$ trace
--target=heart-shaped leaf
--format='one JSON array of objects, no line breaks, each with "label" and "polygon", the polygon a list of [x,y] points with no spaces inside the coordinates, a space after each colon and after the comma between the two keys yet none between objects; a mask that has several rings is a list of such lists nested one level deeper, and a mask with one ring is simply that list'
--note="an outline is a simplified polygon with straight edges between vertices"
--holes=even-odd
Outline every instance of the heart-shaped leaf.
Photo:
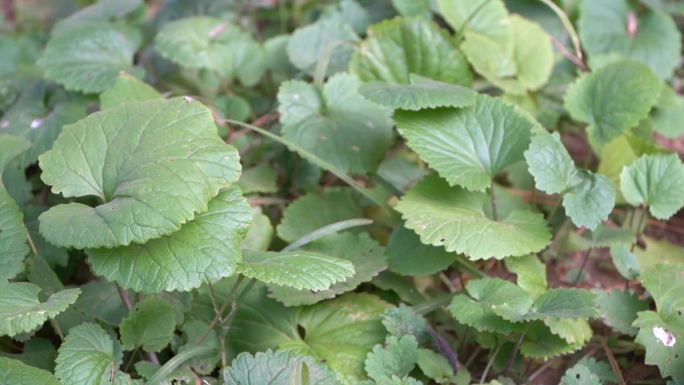
[{"label": "heart-shaped leaf", "polygon": [[657,154],[655,155],[644,155],[631,165],[623,169],[621,176],[621,190],[627,202],[635,206],[642,204],[648,206],[650,213],[655,217],[664,220],[668,219],[684,206],[684,165],[676,154]]},{"label": "heart-shaped leaf", "polygon": [[550,38],[540,25],[517,15],[513,15],[506,19],[506,24],[509,24],[512,34],[512,46],[503,41],[493,40],[485,34],[474,33],[467,29],[462,47],[466,56],[476,71],[488,80],[509,94],[524,95],[530,90],[536,90],[542,87],[549,80],[554,64],[554,56]]},{"label": "heart-shaped leaf", "polygon": [[159,92],[149,85],[129,74],[122,71],[119,75],[116,81],[112,87],[108,89],[100,95],[100,108],[103,110],[117,106],[123,103],[136,102],[164,98]]},{"label": "heart-shaped leaf", "polygon": [[549,134],[545,133],[539,133],[533,138],[530,147],[525,153],[530,172],[534,177],[538,189],[551,194],[559,193],[563,194],[563,204],[567,214],[576,226],[583,226],[593,230],[611,213],[615,203],[615,192],[611,183],[607,177],[576,168],[570,155],[562,143],[558,133]]},{"label": "heart-shaped leaf", "polygon": [[207,210],[207,204],[220,190],[238,179],[240,167],[236,150],[224,144],[217,134],[211,111],[198,102],[187,98],[122,104],[118,107],[95,113],[80,121],[64,128],[51,150],[39,157],[43,181],[65,197],[95,196],[102,202],[95,207],[75,202],[55,206],[40,216],[40,230],[46,239],[55,245],[79,248],[112,247],[144,242],[177,231],[182,223]]},{"label": "heart-shaped leaf", "polygon": [[452,185],[459,185],[474,191],[483,191],[490,186],[493,178],[506,167],[524,159],[523,154],[529,144],[532,131],[536,124],[520,111],[498,99],[483,95],[478,95],[474,106],[458,109],[438,109],[413,112],[407,111],[398,111],[394,116],[401,135],[406,138],[410,147],[435,170]]},{"label": "heart-shaped leaf", "polygon": [[[542,216],[531,211],[516,209],[510,211],[497,220],[492,219],[485,211],[487,197],[484,193],[472,192],[456,187],[451,187],[442,179],[434,175],[424,179],[404,196],[396,207],[406,221],[406,227],[415,231],[423,243],[435,246],[444,246],[447,251],[462,253],[474,260],[489,258],[503,259],[508,256],[519,256],[539,251],[548,245],[551,235]],[[490,242],[493,238],[498,242]]]},{"label": "heart-shaped leaf", "polygon": [[40,302],[38,298],[41,288],[33,284],[22,282],[0,284],[0,335],[6,335],[13,336],[31,331],[65,310],[75,302],[80,293],[80,289],[69,289],[60,291],[52,295],[44,302]]},{"label": "heart-shaped leaf", "polygon": [[173,306],[159,297],[148,297],[136,305],[136,306],[120,324],[121,341],[125,349],[130,350],[140,347],[144,350],[150,352],[156,352],[160,351],[170,343],[175,331],[176,323],[176,315]]},{"label": "heart-shaped leaf", "polygon": [[319,156],[343,171],[366,173],[375,169],[390,144],[392,137],[392,124],[389,118],[389,111],[365,99],[358,93],[360,82],[356,76],[345,74],[338,74],[329,79],[320,92],[312,85],[299,81],[291,81],[283,84],[278,92],[279,108],[284,138]]},{"label": "heart-shaped leaf", "polygon": [[327,60],[326,74],[331,75],[346,70],[352,53],[352,44],[358,40],[358,36],[350,25],[340,20],[333,18],[325,18],[294,31],[287,44],[287,55],[291,63],[296,67],[309,73],[313,73],[317,64],[323,60]]},{"label": "heart-shaped leaf", "polygon": [[140,383],[131,379],[129,375],[119,370],[123,354],[120,344],[95,323],[84,323],[71,329],[58,351],[59,353],[56,361],[55,374],[63,384],[78,385],[136,385]]},{"label": "heart-shaped leaf", "polygon": [[222,192],[208,204],[208,210],[182,226],[180,230],[169,235],[149,241],[143,245],[133,244],[124,247],[92,249],[88,250],[89,262],[95,273],[115,282],[124,287],[141,292],[186,291],[199,286],[206,281],[211,281],[234,274],[242,258],[240,243],[245,236],[252,216],[252,211],[236,186],[232,186]]},{"label": "heart-shaped leaf", "polygon": [[472,75],[463,56],[451,42],[447,33],[433,22],[421,17],[407,18],[401,17],[382,22],[369,27],[368,38],[357,47],[350,64],[350,71],[358,76],[364,81],[382,81],[391,83],[410,84],[410,74],[415,74],[439,81],[449,83],[467,85],[472,79]]},{"label": "heart-shaped leaf", "polygon": [[649,112],[658,100],[662,89],[661,81],[646,65],[632,61],[620,61],[605,66],[590,74],[585,74],[572,84],[565,95],[565,107],[574,119],[588,124],[587,131],[591,145],[598,151],[612,140],[638,124],[642,120],[647,117]]}]

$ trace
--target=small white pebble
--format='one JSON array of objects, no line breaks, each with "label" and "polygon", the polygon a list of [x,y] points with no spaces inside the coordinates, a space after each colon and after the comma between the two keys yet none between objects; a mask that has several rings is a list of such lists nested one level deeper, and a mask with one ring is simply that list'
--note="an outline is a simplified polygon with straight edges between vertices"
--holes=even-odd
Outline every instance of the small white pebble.
[{"label": "small white pebble", "polygon": [[3,120],[0,124],[0,128],[5,129],[9,127],[10,126],[10,122],[7,120]]},{"label": "small white pebble", "polygon": [[43,119],[37,118],[38,119],[33,119],[30,124],[30,128],[32,129],[36,129],[40,127],[42,125],[43,121]]},{"label": "small white pebble", "polygon": [[652,330],[654,335],[661,343],[667,347],[673,347],[676,343],[676,339],[674,335],[663,328],[658,326],[652,328]]}]

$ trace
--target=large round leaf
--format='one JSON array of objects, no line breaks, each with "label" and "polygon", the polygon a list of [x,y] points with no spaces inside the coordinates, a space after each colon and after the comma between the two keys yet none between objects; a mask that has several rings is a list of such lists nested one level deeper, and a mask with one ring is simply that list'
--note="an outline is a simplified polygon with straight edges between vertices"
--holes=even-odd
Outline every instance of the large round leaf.
[{"label": "large round leaf", "polygon": [[111,247],[139,243],[177,231],[181,224],[193,218],[197,212],[206,212],[208,201],[222,189],[238,179],[240,167],[236,150],[222,142],[217,135],[211,111],[198,102],[188,98],[179,98],[126,104],[93,114],[77,123],[65,127],[51,150],[39,157],[43,181],[65,197],[96,196],[102,203],[95,207],[76,202],[55,206],[40,216],[40,230],[47,240],[56,245],[79,248]]},{"label": "large round leaf", "polygon": [[136,30],[111,24],[101,23],[94,23],[72,28],[62,33],[53,35],[37,64],[43,69],[46,78],[53,80],[63,85],[70,90],[81,91],[89,93],[101,92],[112,86],[121,71],[130,71],[132,67],[133,56],[140,43],[140,37]]},{"label": "large round leaf", "polygon": [[[655,10],[641,10],[627,0],[582,0],[578,25],[583,47],[592,59],[605,55],[616,54],[647,64],[658,76],[664,79],[670,78],[674,70],[679,64],[681,45],[681,38],[676,25],[672,17],[663,12]],[[635,17],[636,21],[635,29],[631,32],[627,25],[630,12]]]},{"label": "large round leaf", "polygon": [[419,235],[422,242],[434,246],[444,246],[447,251],[462,253],[474,260],[489,258],[501,259],[508,256],[519,256],[539,251],[548,245],[551,235],[541,214],[525,210],[514,209],[507,213],[499,212],[500,216],[499,220],[492,220],[485,210],[487,197],[484,193],[470,192],[458,187],[451,187],[435,174],[424,179],[404,196],[396,207],[406,221],[406,227],[413,230]]},{"label": "large round leaf", "polygon": [[439,109],[414,112],[401,110],[394,115],[400,134],[406,138],[409,146],[424,160],[452,185],[459,185],[473,191],[484,191],[498,172],[510,165],[524,159],[523,154],[529,145],[531,133],[535,125],[532,121],[514,107],[490,96],[478,95],[474,106],[458,109]]},{"label": "large round leaf", "polygon": [[472,79],[472,75],[462,54],[456,50],[454,45],[450,42],[448,34],[434,23],[424,18],[397,18],[379,23],[369,28],[368,38],[357,47],[350,64],[350,71],[358,75],[363,81],[377,80],[386,82],[408,84],[412,73],[443,82],[459,84],[468,84]]},{"label": "large round leaf", "polygon": [[179,231],[157,239],[152,240],[143,245],[133,244],[124,247],[94,249],[88,250],[89,261],[95,273],[118,283],[123,287],[142,292],[154,292],[179,290],[186,291],[199,286],[206,281],[211,281],[234,274],[241,259],[240,242],[246,234],[253,213],[237,187],[231,187],[221,193],[209,203],[209,207],[207,211],[199,215],[192,221],[183,225]]}]

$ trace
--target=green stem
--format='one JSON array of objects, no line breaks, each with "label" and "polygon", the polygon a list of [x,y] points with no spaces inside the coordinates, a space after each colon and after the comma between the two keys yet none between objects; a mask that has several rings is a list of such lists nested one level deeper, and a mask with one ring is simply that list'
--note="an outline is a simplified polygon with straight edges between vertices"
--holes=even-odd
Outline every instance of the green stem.
[{"label": "green stem", "polygon": [[523,340],[530,328],[532,324],[530,322],[526,328],[517,341],[511,354],[511,356],[502,374],[504,376],[506,375],[513,365],[515,361],[515,359],[520,348]]},{"label": "green stem", "polygon": [[499,220],[498,219],[495,189],[493,182],[490,186],[490,196],[492,212],[492,219],[495,221]]},{"label": "green stem", "polygon": [[480,379],[480,384],[484,384],[485,381],[487,377],[495,359],[497,356],[503,345],[504,344],[499,344],[493,353],[488,362]]},{"label": "green stem", "polygon": [[583,60],[583,57],[580,40],[579,36],[567,14],[557,5],[553,1],[549,0],[539,0],[550,8],[558,17],[571,38],[575,52],[576,57],[581,60]]},{"label": "green stem", "polygon": [[573,282],[573,286],[577,286],[577,285],[584,270],[591,254],[593,250],[593,248],[589,248],[585,254],[579,270]]},{"label": "green stem", "polygon": [[[636,238],[638,239],[642,232],[642,228],[646,219],[648,215],[647,210],[644,206],[639,208],[640,213],[639,220],[637,224],[636,231]],[[637,243],[636,239],[632,244],[630,248],[630,252],[634,252],[634,250],[637,244]]]},{"label": "green stem", "polygon": [[324,226],[305,235],[294,241],[281,250],[283,252],[287,252],[301,247],[307,244],[330,234],[336,233],[350,228],[369,225],[373,223],[371,219],[359,218],[357,219],[351,219],[338,222]]},{"label": "green stem", "polygon": [[177,354],[156,371],[153,376],[149,379],[146,385],[159,385],[173,372],[184,363],[194,358],[208,354],[216,350],[213,348],[202,346],[198,346],[196,347],[192,347]]},{"label": "green stem", "polygon": [[231,303],[235,302],[235,294],[238,288],[245,277],[241,273],[229,291],[227,296],[222,305],[216,313],[210,324],[200,337],[195,341],[195,345],[200,345],[206,338],[214,328],[218,325],[222,318],[222,316],[225,311]]}]

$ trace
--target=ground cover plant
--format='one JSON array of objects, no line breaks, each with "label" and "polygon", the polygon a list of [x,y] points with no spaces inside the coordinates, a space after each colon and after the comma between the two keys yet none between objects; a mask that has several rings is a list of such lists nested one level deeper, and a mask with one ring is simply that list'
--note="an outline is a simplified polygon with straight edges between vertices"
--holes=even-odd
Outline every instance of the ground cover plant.
[{"label": "ground cover plant", "polygon": [[2,0],[0,50],[0,385],[169,385],[362,384],[367,385],[470,384],[684,384],[684,114],[682,48],[684,2],[673,0]]}]

